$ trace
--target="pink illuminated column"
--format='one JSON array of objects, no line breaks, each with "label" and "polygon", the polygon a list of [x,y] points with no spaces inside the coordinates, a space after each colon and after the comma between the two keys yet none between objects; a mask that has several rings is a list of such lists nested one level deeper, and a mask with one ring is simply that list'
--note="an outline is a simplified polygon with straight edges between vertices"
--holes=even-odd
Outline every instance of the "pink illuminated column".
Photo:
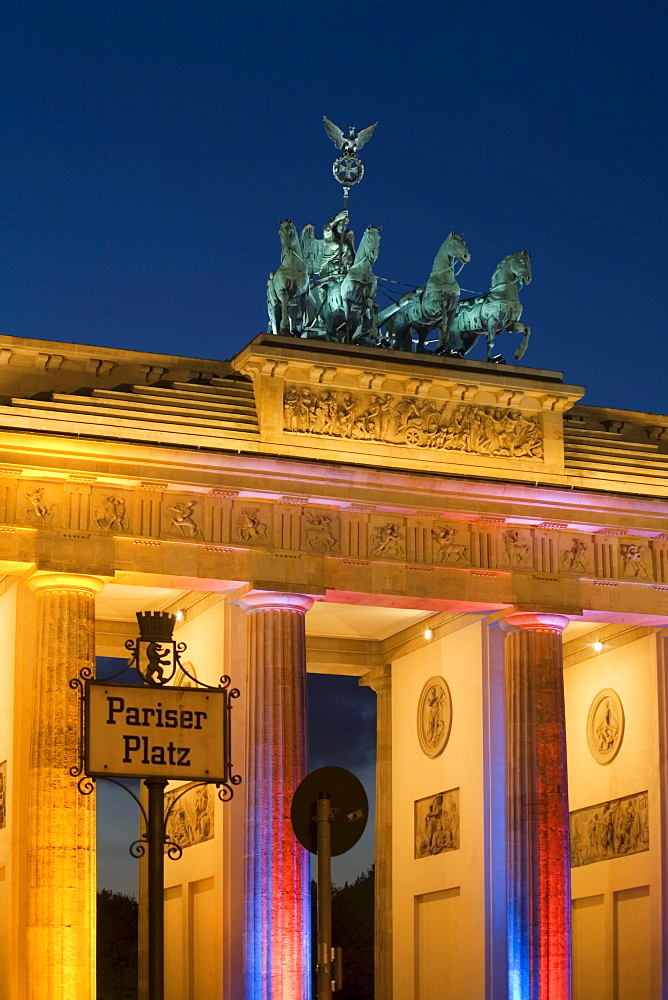
[{"label": "pink illuminated column", "polygon": [[310,935],[309,864],[307,852],[298,844],[291,827],[290,812],[293,793],[308,770],[306,716],[305,615],[315,601],[309,596],[255,591],[238,601],[249,617],[248,644],[247,758],[246,781],[247,809],[245,874],[246,880],[246,1000],[307,1000],[310,996]]},{"label": "pink illuminated column", "polygon": [[561,634],[568,623],[566,616],[540,613],[514,613],[501,623],[505,635],[507,723],[507,848],[508,1000],[571,1000],[571,925],[570,848],[562,652]]}]

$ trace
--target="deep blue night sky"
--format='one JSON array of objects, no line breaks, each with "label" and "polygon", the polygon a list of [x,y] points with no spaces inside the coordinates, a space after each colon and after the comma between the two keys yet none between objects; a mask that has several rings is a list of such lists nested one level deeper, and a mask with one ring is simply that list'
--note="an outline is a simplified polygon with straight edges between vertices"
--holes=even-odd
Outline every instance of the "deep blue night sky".
[{"label": "deep blue night sky", "polygon": [[[523,319],[534,328],[525,365],[564,371],[567,382],[586,385],[588,403],[665,413],[663,366],[666,333],[663,307],[666,261],[666,6],[647,2],[444,3],[246,3],[158,0],[9,0],[0,11],[1,171],[0,333],[221,359],[230,357],[266,326],[266,276],[279,263],[278,221],[287,216],[321,226],[340,206],[340,190],[330,173],[336,151],[321,127],[323,113],[343,128],[381,123],[363,152],[366,178],[351,194],[351,224],[359,234],[369,223],[383,227],[377,274],[414,285],[425,281],[439,245],[450,230],[463,231],[473,258],[460,277],[462,287],[485,292],[496,264],[510,251],[531,250],[534,282],[522,291]],[[496,344],[509,358],[519,338],[504,334]]]},{"label": "deep blue night sky", "polygon": [[343,127],[381,121],[363,155],[368,173],[351,197],[352,226],[360,233],[368,224],[383,225],[378,274],[417,285],[426,279],[436,249],[450,229],[464,231],[473,259],[461,276],[462,286],[485,291],[493,268],[505,254],[526,248],[533,252],[534,283],[523,292],[524,316],[535,332],[525,363],[565,371],[569,382],[587,385],[589,402],[641,409],[664,409],[659,378],[646,379],[647,362],[662,358],[665,334],[660,298],[665,279],[666,7],[648,2],[533,3],[529,5],[392,3],[286,4],[107,0],[5,3],[1,17],[3,114],[1,203],[5,246],[0,261],[2,333],[226,359],[265,326],[265,275],[278,264],[277,222],[286,216],[320,225],[340,207],[340,190],[329,172],[335,151],[320,125],[323,112]]}]

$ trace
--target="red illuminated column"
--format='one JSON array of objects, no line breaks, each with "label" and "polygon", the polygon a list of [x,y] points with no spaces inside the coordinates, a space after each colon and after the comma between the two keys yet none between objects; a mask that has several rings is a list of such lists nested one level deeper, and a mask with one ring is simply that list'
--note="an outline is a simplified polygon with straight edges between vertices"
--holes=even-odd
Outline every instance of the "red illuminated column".
[{"label": "red illuminated column", "polygon": [[247,814],[245,864],[246,894],[245,972],[247,1000],[307,1000],[310,996],[310,872],[307,852],[299,845],[292,830],[290,818],[292,796],[308,769],[306,717],[305,615],[315,601],[310,596],[267,592],[251,592],[238,602],[248,615],[247,765],[246,772]]},{"label": "red illuminated column", "polygon": [[507,882],[509,997],[513,1000],[571,1000],[571,906],[569,822],[562,652],[561,634],[568,623],[566,616],[540,613],[514,613],[501,623],[505,636],[507,722]]}]

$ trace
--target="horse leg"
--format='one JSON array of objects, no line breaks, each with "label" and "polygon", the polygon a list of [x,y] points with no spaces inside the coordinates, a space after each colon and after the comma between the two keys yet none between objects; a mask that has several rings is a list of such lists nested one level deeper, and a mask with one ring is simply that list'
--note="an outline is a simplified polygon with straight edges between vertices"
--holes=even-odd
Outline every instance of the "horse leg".
[{"label": "horse leg", "polygon": [[502,355],[492,356],[492,351],[494,347],[496,333],[501,332],[494,327],[490,326],[487,330],[487,349],[485,361],[500,364],[505,364],[506,362]]},{"label": "horse leg", "polygon": [[444,312],[443,318],[439,327],[439,341],[437,351],[447,354],[453,354],[456,341],[454,332],[452,329],[452,324],[456,310],[456,306],[454,309],[446,310]]},{"label": "horse leg", "polygon": [[272,284],[273,274],[272,272],[267,284],[267,306],[269,321],[269,332],[275,335],[278,331],[276,309],[276,301]]},{"label": "horse leg", "polygon": [[347,342],[353,344],[359,342],[363,336],[363,316],[362,309],[357,306],[349,306],[349,312],[347,324]]},{"label": "horse leg", "polygon": [[473,349],[479,338],[480,334],[469,332],[460,334],[461,345],[457,352],[459,356],[464,357]]},{"label": "horse leg", "polygon": [[425,345],[426,338],[429,332],[429,330],[424,326],[416,326],[413,328],[417,336],[417,341],[415,345],[415,349],[416,353],[429,353]]},{"label": "horse leg", "polygon": [[412,328],[410,324],[401,328],[400,328],[395,340],[394,346],[399,350],[410,353],[413,347],[412,340]]},{"label": "horse leg", "polygon": [[528,345],[531,329],[528,325],[518,322],[509,327],[515,332],[520,333],[524,332],[523,338],[520,346],[514,354],[515,360],[519,361],[523,356],[526,351]]},{"label": "horse leg", "polygon": [[283,335],[290,335],[290,327],[288,309],[288,295],[287,288],[284,287],[281,291],[281,318],[280,333]]}]

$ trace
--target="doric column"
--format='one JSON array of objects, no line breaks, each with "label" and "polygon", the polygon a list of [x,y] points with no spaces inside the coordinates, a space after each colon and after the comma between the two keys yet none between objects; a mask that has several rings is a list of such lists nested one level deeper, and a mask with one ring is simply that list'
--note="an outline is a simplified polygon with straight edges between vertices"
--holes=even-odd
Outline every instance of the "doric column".
[{"label": "doric column", "polygon": [[78,762],[80,720],[78,698],[68,683],[84,667],[94,668],[95,595],[103,588],[103,581],[93,577],[47,573],[28,582],[37,599],[37,628],[33,685],[29,788],[27,940],[27,1000],[92,1000],[95,995],[96,863],[94,795],[82,796],[69,772]]},{"label": "doric column", "polygon": [[508,931],[508,995],[511,1000],[571,1000],[571,926],[570,847],[562,652],[561,634],[569,621],[564,615],[517,612],[501,622],[505,635],[507,714],[507,901]]},{"label": "doric column", "polygon": [[370,670],[361,678],[360,684],[371,687],[377,696],[375,852],[374,950],[374,991],[376,1000],[393,1000],[392,937],[392,713],[391,664]]},{"label": "doric column", "polygon": [[248,614],[247,763],[245,784],[247,807],[245,874],[246,880],[246,1000],[307,1000],[310,996],[310,871],[308,853],[298,844],[291,827],[290,813],[293,794],[308,769],[306,711],[305,615],[314,602],[314,598],[302,595],[253,591],[238,602]]}]

